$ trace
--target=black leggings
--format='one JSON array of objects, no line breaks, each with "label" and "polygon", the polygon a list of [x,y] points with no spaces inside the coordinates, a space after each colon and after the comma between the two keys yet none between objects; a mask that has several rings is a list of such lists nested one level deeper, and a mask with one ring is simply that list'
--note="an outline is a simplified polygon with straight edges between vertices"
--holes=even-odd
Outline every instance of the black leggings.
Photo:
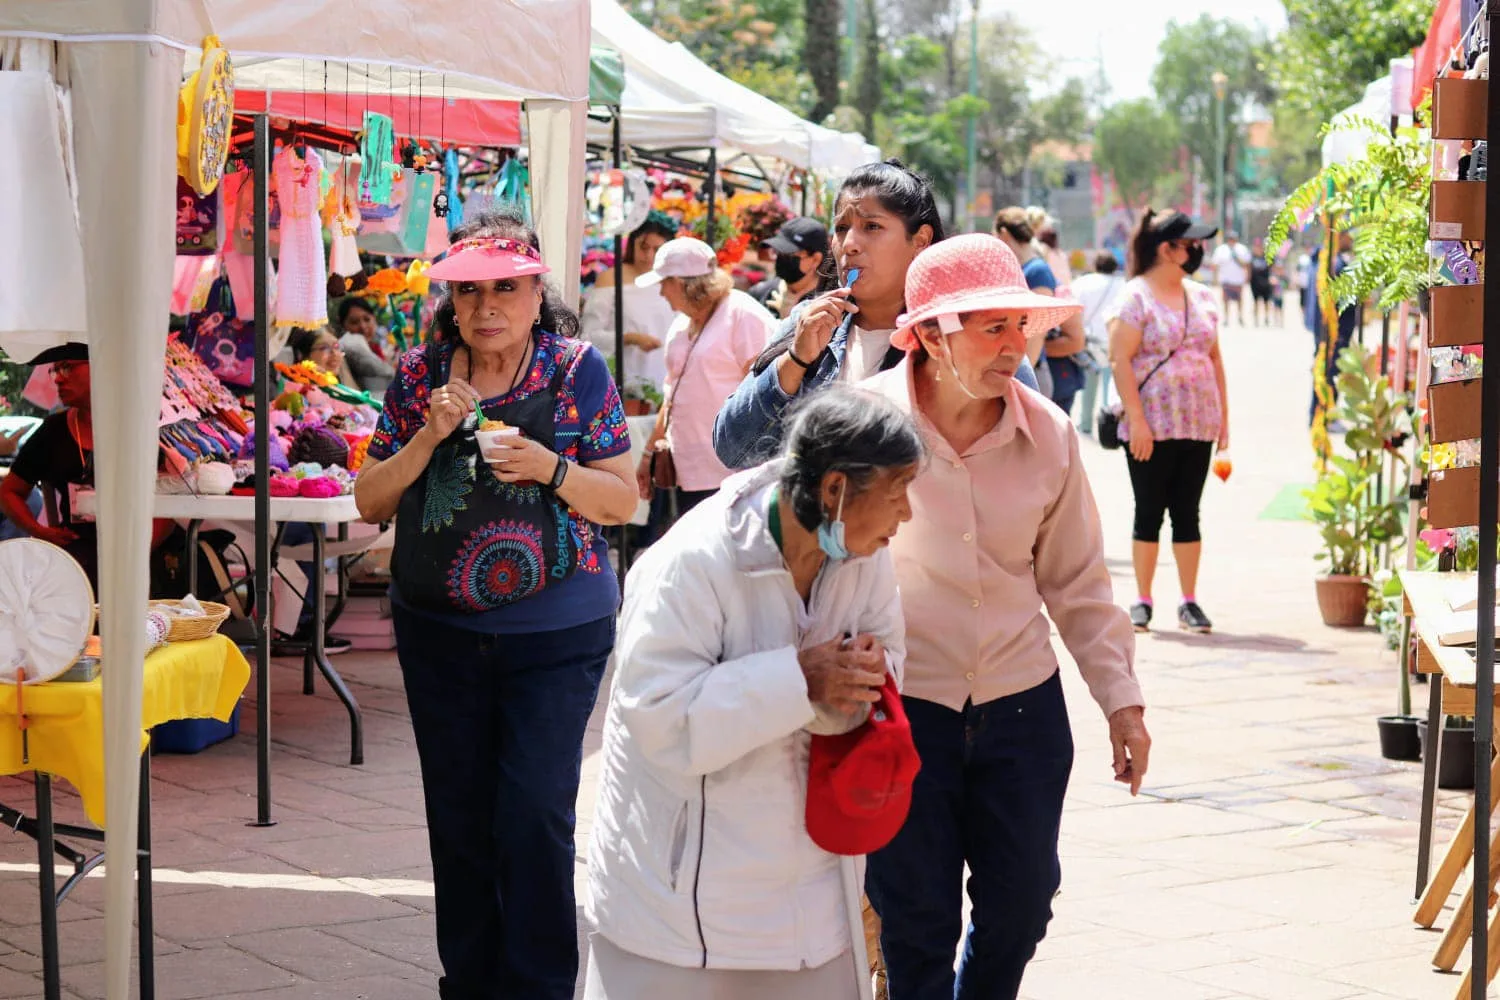
[{"label": "black leggings", "polygon": [[1200,542],[1199,508],[1213,453],[1213,442],[1176,439],[1156,440],[1150,459],[1144,462],[1137,461],[1127,450],[1126,455],[1135,501],[1133,537],[1136,541],[1155,543],[1159,541],[1164,515],[1171,512],[1173,543]]}]

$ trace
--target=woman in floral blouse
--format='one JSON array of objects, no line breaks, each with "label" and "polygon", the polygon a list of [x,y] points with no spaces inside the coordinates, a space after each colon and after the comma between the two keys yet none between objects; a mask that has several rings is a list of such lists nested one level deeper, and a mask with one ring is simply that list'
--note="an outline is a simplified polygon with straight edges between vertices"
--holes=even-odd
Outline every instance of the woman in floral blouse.
[{"label": "woman in floral blouse", "polygon": [[1131,242],[1129,269],[1132,279],[1122,292],[1119,316],[1110,324],[1112,368],[1124,411],[1119,434],[1127,442],[1129,470],[1135,499],[1133,560],[1139,596],[1129,613],[1137,631],[1149,629],[1153,610],[1152,591],[1164,514],[1171,512],[1174,553],[1181,589],[1178,619],[1180,628],[1205,634],[1213,627],[1195,597],[1201,550],[1199,507],[1215,446],[1224,451],[1229,447],[1228,412],[1224,367],[1219,345],[1219,313],[1213,290],[1188,279],[1203,262],[1203,243],[1218,231],[1174,210],[1159,214],[1147,209]]},{"label": "woman in floral blouse", "polygon": [[[574,891],[574,805],[580,780],[582,739],[612,645],[619,590],[598,525],[627,522],[637,506],[625,417],[606,362],[597,349],[578,339],[578,319],[546,288],[535,234],[513,216],[484,215],[454,231],[448,255],[429,272],[448,286],[432,340],[402,356],[355,490],[365,521],[396,520],[391,596],[397,645],[421,765],[435,886],[437,932],[444,1000],[485,1000],[503,994],[543,1000],[572,1000],[578,964]],[[502,424],[511,434],[481,443],[476,431],[497,431]]]}]

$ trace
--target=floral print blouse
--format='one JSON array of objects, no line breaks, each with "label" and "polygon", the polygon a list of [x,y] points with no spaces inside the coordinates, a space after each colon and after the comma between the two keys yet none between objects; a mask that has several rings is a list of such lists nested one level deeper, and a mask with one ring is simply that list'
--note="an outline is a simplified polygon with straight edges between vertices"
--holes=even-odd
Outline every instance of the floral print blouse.
[{"label": "floral print blouse", "polygon": [[[1193,281],[1184,282],[1187,312],[1170,308],[1156,298],[1144,278],[1132,279],[1121,293],[1118,319],[1142,331],[1141,345],[1131,364],[1138,385],[1150,377],[1140,395],[1146,420],[1155,440],[1216,441],[1220,437],[1222,410],[1212,357],[1219,335],[1219,313],[1214,290]],[[1118,431],[1122,439],[1128,438],[1128,421],[1121,420]]]}]

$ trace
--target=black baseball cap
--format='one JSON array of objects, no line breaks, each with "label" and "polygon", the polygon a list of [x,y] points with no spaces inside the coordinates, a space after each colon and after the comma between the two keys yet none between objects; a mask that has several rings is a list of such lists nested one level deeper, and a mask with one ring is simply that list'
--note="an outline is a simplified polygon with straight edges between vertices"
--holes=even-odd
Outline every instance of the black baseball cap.
[{"label": "black baseball cap", "polygon": [[87,343],[70,342],[62,345],[55,346],[41,352],[27,363],[35,365],[51,364],[61,362],[89,362],[89,351]]},{"label": "black baseball cap", "polygon": [[1219,232],[1218,228],[1204,223],[1195,222],[1191,217],[1179,211],[1173,210],[1162,214],[1153,219],[1150,228],[1153,234],[1162,242],[1174,240],[1202,240],[1211,238]]},{"label": "black baseball cap", "polygon": [[781,226],[777,234],[762,242],[762,246],[768,247],[780,254],[795,254],[801,252],[814,252],[827,253],[829,248],[829,238],[827,228],[815,219],[808,217],[797,217],[789,220]]}]

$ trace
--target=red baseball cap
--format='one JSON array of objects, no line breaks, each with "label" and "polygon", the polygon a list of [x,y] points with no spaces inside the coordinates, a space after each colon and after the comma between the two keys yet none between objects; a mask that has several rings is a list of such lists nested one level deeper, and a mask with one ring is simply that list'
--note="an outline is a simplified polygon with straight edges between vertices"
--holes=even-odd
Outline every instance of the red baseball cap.
[{"label": "red baseball cap", "polygon": [[807,833],[818,846],[837,855],[865,855],[884,847],[895,837],[906,820],[911,806],[913,781],[920,768],[920,761],[894,677],[888,675],[879,701],[872,706],[868,719],[853,731],[839,736],[812,736],[811,743],[806,816]]}]

